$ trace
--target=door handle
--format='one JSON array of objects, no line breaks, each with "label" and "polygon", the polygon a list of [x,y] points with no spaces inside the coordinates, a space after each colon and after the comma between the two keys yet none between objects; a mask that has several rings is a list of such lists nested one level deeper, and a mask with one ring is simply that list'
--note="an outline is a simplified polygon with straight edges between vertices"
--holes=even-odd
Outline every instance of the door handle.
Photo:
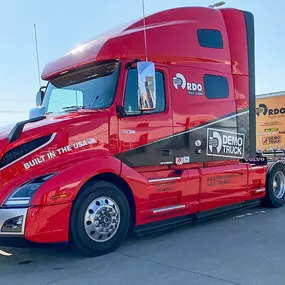
[{"label": "door handle", "polygon": [[165,156],[169,156],[173,155],[173,151],[170,149],[166,149],[162,150],[162,155]]}]

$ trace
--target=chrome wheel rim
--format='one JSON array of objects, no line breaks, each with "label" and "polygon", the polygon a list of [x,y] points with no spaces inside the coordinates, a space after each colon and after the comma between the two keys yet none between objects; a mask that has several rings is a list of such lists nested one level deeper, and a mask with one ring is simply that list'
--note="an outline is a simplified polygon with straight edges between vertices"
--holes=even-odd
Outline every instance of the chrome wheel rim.
[{"label": "chrome wheel rim", "polygon": [[283,172],[279,171],[274,175],[273,184],[273,192],[276,198],[280,199],[284,196],[285,192],[285,177]]},{"label": "chrome wheel rim", "polygon": [[114,236],[118,229],[120,224],[120,210],[116,202],[112,199],[108,197],[99,197],[92,201],[87,208],[85,213],[84,222],[85,230],[88,236],[93,240],[97,242],[105,242],[109,240]]}]

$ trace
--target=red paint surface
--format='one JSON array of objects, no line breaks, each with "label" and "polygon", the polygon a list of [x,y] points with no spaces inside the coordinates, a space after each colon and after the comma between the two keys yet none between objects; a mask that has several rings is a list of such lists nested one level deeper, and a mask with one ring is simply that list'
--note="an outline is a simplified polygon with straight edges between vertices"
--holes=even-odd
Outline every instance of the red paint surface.
[{"label": "red paint surface", "polygon": [[[98,156],[94,152],[94,158],[90,157],[86,160],[82,160],[65,169],[63,169],[52,179],[46,182],[36,193],[32,200],[32,205],[51,205],[70,202],[75,199],[77,194],[82,187],[87,181],[93,177],[102,173],[111,173],[116,175],[120,175],[121,162],[115,158],[111,156],[106,156],[104,157]],[[61,194],[66,194],[66,196],[62,198],[56,199],[52,199],[53,196],[63,195]]]},{"label": "red paint surface", "polygon": [[247,189],[248,169],[246,164],[240,164],[236,163],[231,165],[216,166],[214,165],[201,169],[201,178],[200,207],[200,211],[209,210],[213,208],[221,207],[232,204],[238,203],[245,200],[248,195]]},{"label": "red paint surface", "polygon": [[[183,215],[198,212],[199,183],[200,176],[198,170],[199,169],[183,169],[181,173],[177,173],[173,170],[162,169],[158,169],[148,172],[144,172],[138,173],[134,170],[123,165],[122,172],[122,176],[128,183],[131,188],[137,190],[134,192],[136,203],[136,224],[138,225],[168,218],[174,217],[178,215]],[[160,214],[153,214],[152,210],[169,206],[173,206],[174,205],[186,205],[185,208]],[[173,178],[175,177],[180,179],[164,182],[148,182],[151,180],[161,178],[167,178]]]},{"label": "red paint surface", "polygon": [[[169,64],[180,62],[184,65],[190,65],[194,67],[202,68],[206,65],[208,69],[218,69],[222,72],[230,73],[231,67],[231,61],[227,37],[227,32],[222,13],[218,10],[195,7],[196,8],[189,7],[169,10],[154,14],[146,18],[148,42],[148,56],[151,61]],[[44,70],[42,76],[45,80],[55,76],[60,73],[96,61],[100,61],[108,59],[127,58],[144,58],[144,50],[143,21],[141,20],[132,25],[119,28],[116,32],[112,31],[87,44],[65,56],[48,64]],[[225,50],[211,50],[211,52],[201,48],[196,40],[195,42],[197,29],[206,27],[221,30],[224,38],[225,46]]]},{"label": "red paint surface", "polygon": [[25,233],[25,237],[29,240],[35,242],[42,243],[46,243],[67,242],[69,235],[69,220],[72,203],[65,204],[55,205],[51,206],[35,207],[29,209],[27,217]]},{"label": "red paint surface", "polygon": [[[0,205],[19,186],[40,175],[57,172],[55,176],[40,188],[32,200],[32,206],[28,213],[25,235],[29,240],[39,242],[58,242],[67,241],[70,215],[72,203],[84,183],[98,174],[109,173],[119,176],[128,184],[134,197],[136,213],[136,225],[211,209],[263,196],[264,194],[255,195],[253,190],[264,187],[266,167],[253,167],[236,161],[189,164],[169,169],[165,166],[130,168],[114,157],[117,153],[137,147],[205,123],[248,106],[249,98],[246,38],[244,18],[241,11],[229,9],[218,10],[202,8],[181,8],[163,12],[147,17],[148,51],[150,60],[155,62],[156,68],[165,74],[165,82],[167,109],[162,113],[136,117],[118,118],[115,106],[123,104],[127,71],[123,66],[133,58],[144,58],[144,48],[142,20],[123,28],[114,37],[112,33],[98,42],[92,42],[80,51],[72,53],[48,64],[43,73],[43,79],[50,79],[64,71],[73,69],[91,62],[109,59],[120,59],[122,66],[114,104],[106,110],[100,111],[81,110],[76,112],[58,116],[50,115],[43,121],[26,125],[20,139],[10,144],[7,139],[8,131],[0,133],[0,157],[9,150],[33,139],[56,132],[55,140],[46,147],[2,170],[0,180],[1,189],[0,196]],[[171,79],[179,72],[183,72],[189,81],[201,83],[204,74],[208,71],[228,77],[230,93],[228,100],[218,100],[210,104],[205,98],[197,98],[174,88]],[[65,153],[27,170],[23,167],[26,162],[66,146],[93,137],[97,142],[84,148]],[[201,48],[198,43],[196,33],[199,28],[219,29],[224,37],[224,49],[218,50]],[[153,209],[180,204],[185,204],[185,208],[161,214],[153,214]],[[179,177],[174,183],[150,183],[149,179]],[[131,136],[121,131],[127,129],[132,129],[137,132]],[[64,195],[60,198],[53,199],[59,195]]]}]

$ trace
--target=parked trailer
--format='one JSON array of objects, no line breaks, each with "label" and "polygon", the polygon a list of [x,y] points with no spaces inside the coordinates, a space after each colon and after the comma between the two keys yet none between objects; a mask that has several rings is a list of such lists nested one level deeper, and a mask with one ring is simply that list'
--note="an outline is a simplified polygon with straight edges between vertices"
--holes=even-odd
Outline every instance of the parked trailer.
[{"label": "parked trailer", "polygon": [[284,161],[285,159],[285,97],[285,91],[279,92],[257,95],[256,106],[257,113],[256,122],[257,130],[256,128],[257,151],[267,157],[270,161],[274,161],[279,160]]},{"label": "parked trailer", "polygon": [[[151,232],[206,218],[238,209],[257,205],[262,201],[271,207],[282,207],[285,202],[284,176],[285,168],[279,161],[270,166],[264,165],[265,157],[256,157],[256,111],[254,47],[254,19],[251,13],[235,9],[215,9],[196,7],[186,7],[159,12],[145,18],[146,28],[142,19],[74,49],[63,57],[46,65],[41,78],[48,81],[47,87],[40,90],[37,96],[38,108],[31,111],[31,119],[17,124],[12,130],[0,133],[0,243],[19,245],[19,239],[36,243],[69,243],[83,254],[94,256],[115,250],[125,239],[130,229],[141,235]],[[147,36],[147,62],[144,36]]]}]

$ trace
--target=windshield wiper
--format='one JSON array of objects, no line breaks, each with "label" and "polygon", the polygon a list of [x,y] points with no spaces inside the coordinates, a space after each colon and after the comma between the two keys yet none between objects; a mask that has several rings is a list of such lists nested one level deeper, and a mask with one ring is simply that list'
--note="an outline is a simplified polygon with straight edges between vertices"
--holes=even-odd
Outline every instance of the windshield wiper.
[{"label": "windshield wiper", "polygon": [[[81,109],[94,109],[94,105],[99,98],[99,96],[96,96],[92,103],[92,104],[87,107],[88,106],[80,106],[74,105],[63,107],[62,108],[63,110],[72,109],[78,110]],[[99,107],[98,109],[100,109]]]},{"label": "windshield wiper", "polygon": [[78,109],[76,110],[81,109],[85,109],[85,106],[81,106],[71,105],[73,106],[62,107],[63,110],[68,109]]},{"label": "windshield wiper", "polygon": [[99,98],[98,94],[93,101],[90,107],[90,108],[94,108],[93,107],[95,103]]}]

